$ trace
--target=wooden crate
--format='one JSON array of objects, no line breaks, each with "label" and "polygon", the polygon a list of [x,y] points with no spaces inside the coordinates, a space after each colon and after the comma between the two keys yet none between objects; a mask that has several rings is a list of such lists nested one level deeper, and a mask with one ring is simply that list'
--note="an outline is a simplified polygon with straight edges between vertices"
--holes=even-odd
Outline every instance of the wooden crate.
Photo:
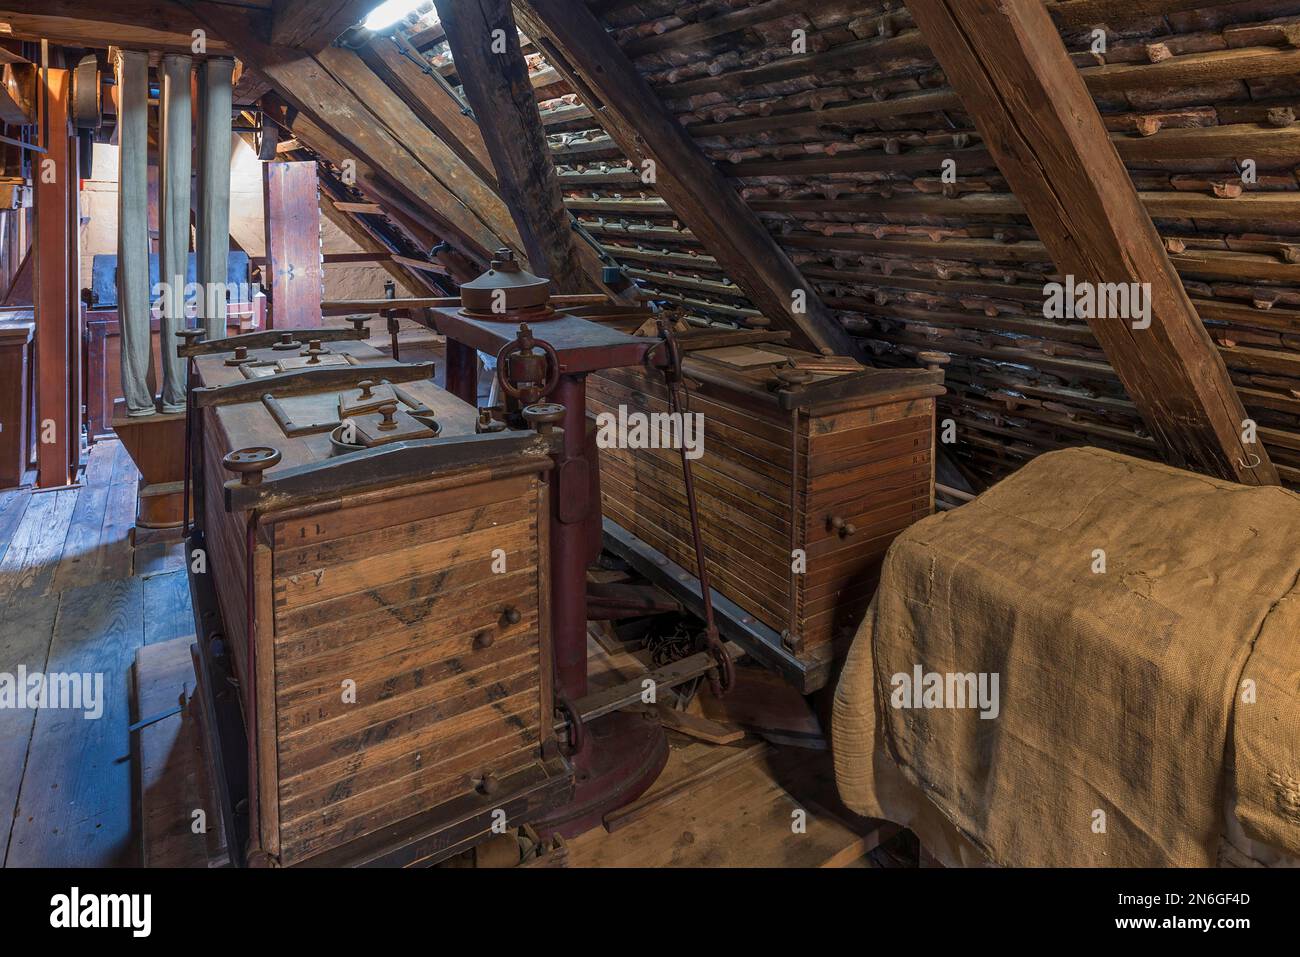
[{"label": "wooden crate", "polygon": [[[898,533],[933,510],[934,398],[942,393],[941,374],[922,370],[819,371],[807,384],[780,388],[774,371],[788,361],[824,370],[828,362],[775,342],[690,352],[684,363],[689,409],[704,416],[704,454],[692,462],[707,561],[714,588],[779,634],[800,660],[811,667],[833,656],[835,643],[854,631],[874,590],[884,552]],[[680,459],[677,450],[606,448],[600,453],[604,514],[687,570],[696,568]],[[629,369],[603,372],[587,379],[588,407],[593,413],[668,412],[668,395],[660,373]],[[806,572],[796,575],[792,569],[799,553],[806,555]]]},{"label": "wooden crate", "polygon": [[[352,863],[348,848],[364,846],[367,856],[382,852],[375,840],[446,804],[462,816],[466,796],[496,794],[497,785],[527,771],[553,768],[554,747],[547,538],[548,455],[503,456],[485,444],[481,460],[397,482],[347,485],[263,509],[227,511],[222,485],[233,477],[220,463],[227,450],[272,445],[285,457],[264,475],[267,487],[286,469],[315,464],[324,476],[332,465],[327,432],[288,436],[261,401],[203,409],[207,557],[239,678],[254,790],[251,857],[289,866],[328,855],[330,863]],[[434,411],[444,431],[433,443],[474,435],[475,412],[427,380],[400,386]],[[237,375],[219,354],[197,362],[204,385],[229,382]],[[362,343],[330,344],[360,363],[383,358]],[[337,388],[318,397],[322,406],[337,402]],[[296,416],[310,422],[310,409],[298,402]]]}]

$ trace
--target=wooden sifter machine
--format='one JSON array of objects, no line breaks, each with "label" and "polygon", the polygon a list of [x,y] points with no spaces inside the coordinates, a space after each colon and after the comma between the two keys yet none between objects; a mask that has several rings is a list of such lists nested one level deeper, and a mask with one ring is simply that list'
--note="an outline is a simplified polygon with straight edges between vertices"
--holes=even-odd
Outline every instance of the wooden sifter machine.
[{"label": "wooden sifter machine", "polygon": [[550,605],[549,482],[560,444],[541,411],[516,429],[480,431],[476,410],[432,383],[433,363],[394,363],[366,343],[363,323],[352,328],[250,334],[181,346],[189,365],[186,490],[194,520],[188,536],[199,680],[210,769],[218,782],[228,847],[235,862],[261,866],[433,864],[487,836],[496,814],[520,825],[569,799],[575,775],[556,734]]}]

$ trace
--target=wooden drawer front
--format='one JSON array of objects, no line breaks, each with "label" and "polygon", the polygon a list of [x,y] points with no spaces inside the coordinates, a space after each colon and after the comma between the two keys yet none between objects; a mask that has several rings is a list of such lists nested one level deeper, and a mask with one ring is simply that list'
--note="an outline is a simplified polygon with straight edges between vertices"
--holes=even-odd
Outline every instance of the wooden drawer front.
[{"label": "wooden drawer front", "polygon": [[[473,787],[486,769],[500,775],[537,757],[540,741],[542,670],[539,639],[538,493],[532,477],[403,500],[365,514],[331,513],[303,528],[277,528],[274,567],[275,734],[277,743],[279,858],[287,865],[397,822]],[[494,551],[504,550],[506,572],[493,572]]]}]

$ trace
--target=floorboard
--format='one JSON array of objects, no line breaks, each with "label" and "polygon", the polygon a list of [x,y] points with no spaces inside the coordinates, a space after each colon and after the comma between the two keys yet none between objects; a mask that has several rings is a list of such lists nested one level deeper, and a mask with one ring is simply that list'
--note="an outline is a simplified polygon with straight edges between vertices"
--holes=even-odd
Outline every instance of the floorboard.
[{"label": "floorboard", "polygon": [[32,496],[31,489],[12,489],[0,492],[0,562],[4,559],[10,543],[22,522],[24,515]]},{"label": "floorboard", "polygon": [[[192,638],[181,638],[144,646],[137,654],[134,667],[137,719],[157,718],[140,729],[137,740],[143,864],[152,867],[209,867],[225,859],[220,814],[208,784],[194,692],[195,680],[191,656]],[[196,810],[203,813],[196,821]]]},{"label": "floorboard", "polygon": [[[44,673],[54,628],[58,602],[57,597],[31,596],[17,598],[6,604],[0,604],[0,670],[17,681],[20,667],[28,673]],[[23,779],[36,711],[30,708],[6,707],[0,710],[0,862],[8,846],[21,784]]]},{"label": "floorboard", "polygon": [[50,592],[80,489],[68,488],[34,493],[20,525],[0,563],[0,600],[6,600],[21,591],[43,596]]},{"label": "floorboard", "polygon": [[113,476],[106,503],[104,520],[101,531],[97,559],[101,579],[126,577],[132,574],[131,532],[135,521],[137,488],[139,474],[121,442],[113,441],[114,465]]},{"label": "floorboard", "polygon": [[144,644],[151,645],[194,635],[194,620],[191,608],[187,572],[183,568],[142,578],[144,593]]},{"label": "floorboard", "polygon": [[102,680],[102,715],[92,720],[82,710],[46,707],[37,712],[5,866],[85,867],[130,865],[137,861],[130,767],[128,675],[136,652],[144,641],[143,588],[139,579],[117,579],[62,592],[46,673],[89,674]]},{"label": "floorboard", "polygon": [[80,491],[54,577],[53,590],[58,591],[92,584],[100,579],[98,562],[100,541],[115,462],[115,447],[121,444],[114,442],[110,445],[103,443],[92,449],[87,466],[83,485]]}]

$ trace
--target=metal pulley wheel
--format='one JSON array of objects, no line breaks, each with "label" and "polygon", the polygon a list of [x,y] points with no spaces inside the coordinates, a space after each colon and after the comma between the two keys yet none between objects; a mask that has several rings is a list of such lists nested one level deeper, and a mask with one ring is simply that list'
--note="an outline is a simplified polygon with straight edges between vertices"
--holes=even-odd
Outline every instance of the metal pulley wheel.
[{"label": "metal pulley wheel", "polygon": [[102,103],[102,78],[97,57],[93,54],[87,54],[78,63],[73,72],[72,81],[71,102],[73,123],[76,129],[93,131],[101,128],[103,120]]},{"label": "metal pulley wheel", "polygon": [[270,120],[263,114],[258,129],[254,136],[258,159],[265,162],[273,161],[277,155],[277,147],[280,141],[280,127]]}]

